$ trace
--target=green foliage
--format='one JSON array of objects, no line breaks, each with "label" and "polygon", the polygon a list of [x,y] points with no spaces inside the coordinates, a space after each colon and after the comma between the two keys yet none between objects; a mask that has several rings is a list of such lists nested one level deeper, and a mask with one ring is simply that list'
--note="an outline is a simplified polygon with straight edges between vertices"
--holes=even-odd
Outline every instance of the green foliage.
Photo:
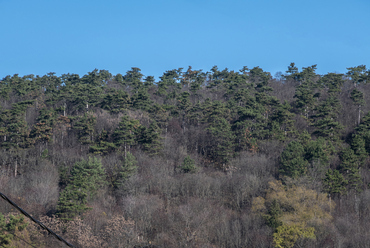
[{"label": "green foliage", "polygon": [[211,143],[209,147],[208,154],[211,159],[219,166],[225,166],[229,160],[234,154],[234,147],[233,142],[235,137],[231,129],[230,123],[226,119],[223,118],[216,120],[210,124],[210,125],[207,129],[211,136]]},{"label": "green foliage", "polygon": [[122,90],[119,90],[115,91],[109,91],[104,97],[101,103],[101,107],[104,109],[111,111],[112,113],[116,113],[121,112],[127,109],[131,103],[131,99],[127,92],[126,92]]},{"label": "green foliage", "polygon": [[85,212],[90,209],[86,204],[87,204],[87,194],[85,190],[81,190],[81,189],[71,184],[66,187],[60,194],[57,207],[57,215],[63,220],[68,221],[72,220],[75,216],[83,214]]},{"label": "green foliage", "polygon": [[197,170],[197,168],[193,159],[189,156],[189,155],[185,157],[181,166],[180,167],[181,172],[186,173],[195,173]]},{"label": "green foliage", "polygon": [[142,128],[138,120],[131,119],[127,116],[123,116],[118,126],[114,132],[113,136],[114,142],[117,147],[121,147],[124,151],[126,154],[127,150],[130,150],[130,147],[136,145],[141,134]]},{"label": "green foliage", "polygon": [[16,246],[16,242],[20,239],[17,237],[21,237],[29,241],[29,236],[22,234],[22,232],[28,225],[28,223],[24,221],[24,216],[22,215],[12,216],[14,215],[9,215],[9,219],[7,221],[6,219],[2,213],[0,211],[0,247],[9,248],[17,247]]},{"label": "green foliage", "polygon": [[343,175],[346,181],[348,182],[346,186],[348,192],[349,191],[353,191],[357,192],[362,190],[360,187],[362,183],[362,180],[359,171],[359,169],[361,165],[361,158],[355,154],[355,152],[350,148],[345,148],[340,155],[341,158],[340,171]]},{"label": "green foliage", "polygon": [[356,88],[351,91],[351,98],[356,105],[364,105],[365,101],[364,100],[364,96],[363,92],[360,91]]},{"label": "green foliage", "polygon": [[58,203],[57,208],[58,216],[65,220],[71,220],[77,215],[79,215],[83,213],[90,208],[86,205],[88,201],[94,197],[100,189],[102,189],[106,184],[105,173],[100,160],[96,158],[89,158],[89,160],[83,160],[74,164],[71,171],[71,175],[68,183],[66,188],[61,192]]},{"label": "green foliage", "polygon": [[98,155],[106,155],[112,152],[117,148],[115,144],[112,142],[110,142],[109,137],[110,136],[106,130],[102,130],[102,131],[98,137],[97,136],[96,144],[90,146],[90,152],[95,154]]},{"label": "green foliage", "polygon": [[41,154],[41,158],[48,158],[49,151],[47,150],[49,149],[44,149],[42,153]]},{"label": "green foliage", "polygon": [[12,104],[12,108],[2,111],[0,118],[1,123],[0,126],[0,135],[2,135],[3,139],[1,146],[6,149],[13,148],[17,149],[22,148],[28,148],[34,144],[34,140],[29,137],[30,133],[25,117],[27,108],[34,102],[32,101],[24,101]]},{"label": "green foliage", "polygon": [[48,143],[48,142],[52,141],[53,129],[54,125],[55,125],[57,120],[57,116],[55,112],[53,110],[49,110],[44,108],[40,110],[40,114],[38,118],[38,122],[36,124],[30,134],[30,137],[34,139],[34,142],[40,142],[44,144]]},{"label": "green foliage", "polygon": [[273,200],[271,204],[268,207],[268,211],[266,215],[264,215],[265,221],[266,219],[266,224],[271,227],[275,230],[284,223],[280,220],[280,218],[282,215],[282,211],[279,204],[277,200]]},{"label": "green foliage", "polygon": [[329,94],[337,93],[341,91],[341,88],[344,82],[342,74],[330,73],[328,73],[319,79],[319,81],[317,82],[320,87],[327,89]]},{"label": "green foliage", "polygon": [[[204,196],[204,203],[217,201],[228,211],[223,211],[222,225],[213,225],[218,219],[203,225],[223,236],[220,228],[230,228],[230,239],[240,244],[219,243],[215,237],[200,241],[202,235],[192,238],[186,233],[189,247],[213,245],[228,247],[251,247],[248,227],[244,225],[252,196],[257,196],[253,201],[252,207],[275,233],[273,238],[262,233],[261,240],[273,241],[276,247],[311,247],[303,242],[313,242],[313,226],[321,241],[326,234],[320,231],[330,226],[331,217],[327,210],[335,211],[334,201],[349,201],[349,197],[341,198],[344,194],[353,194],[362,197],[358,192],[368,188],[368,163],[370,151],[370,113],[365,114],[366,91],[370,73],[364,65],[348,68],[347,78],[338,73],[316,74],[316,65],[299,69],[291,62],[284,79],[272,79],[270,74],[257,67],[235,71],[227,69],[219,70],[216,65],[207,73],[189,67],[184,73],[181,68],[165,72],[158,82],[151,76],[144,76],[139,68],[133,67],[124,74],[111,75],[108,71],[95,69],[85,75],[65,74],[59,77],[52,73],[42,76],[8,76],[0,80],[0,128],[1,166],[5,186],[12,186],[7,181],[11,174],[32,179],[25,187],[32,186],[31,193],[39,197],[40,186],[31,176],[44,163],[59,167],[60,196],[56,211],[62,219],[69,220],[90,210],[90,204],[110,203],[96,199],[108,180],[111,194],[123,191],[129,195],[132,191],[126,187],[135,187],[135,209],[129,215],[141,215],[136,225],[144,237],[154,241],[163,230],[141,214],[152,215],[150,207],[142,213],[141,206],[155,195],[163,204],[163,214],[171,213],[176,224],[179,218],[189,224],[189,233],[193,226],[185,219],[191,216],[180,198],[174,200],[178,191],[159,184],[152,188],[152,184],[166,172],[166,180],[209,180],[204,183],[186,185],[172,184],[167,186],[179,187],[193,198],[185,206],[195,207],[198,195]],[[178,164],[177,173],[195,173],[197,169],[194,159],[209,167],[201,174],[188,177],[174,174],[168,167]],[[106,176],[99,160],[82,161],[70,166],[80,156],[86,156],[90,154],[102,156],[108,172]],[[260,195],[266,178],[275,176],[284,179],[284,184],[273,182],[265,194]],[[2,231],[0,240],[11,240],[10,246],[17,246],[17,242],[9,231]],[[151,159],[169,160],[165,167],[147,167]],[[240,215],[230,208],[229,198],[245,208]],[[321,189],[331,197],[302,187],[308,183],[315,189]],[[128,180],[139,171],[134,153],[140,161],[140,175],[134,180]],[[226,175],[215,170],[227,169],[227,179],[214,183]],[[179,165],[177,160],[185,150],[188,154]],[[355,202],[356,210],[361,217],[362,207]],[[350,205],[342,203],[339,215]],[[172,246],[170,237],[168,243],[152,245]],[[352,120],[354,106],[358,117]],[[40,212],[50,209],[34,207]],[[0,217],[0,228],[4,228],[4,222]],[[222,195],[216,197],[216,187]],[[149,158],[139,152],[148,153]],[[144,186],[142,180],[148,180]]]},{"label": "green foliage", "polygon": [[181,74],[182,74],[182,69],[184,68],[178,68],[180,69],[175,69],[168,71],[165,72],[160,78],[160,80],[157,85],[157,90],[156,94],[160,96],[167,96],[169,88],[170,89],[179,89],[181,88],[181,84],[179,83]]},{"label": "green foliage", "polygon": [[181,84],[189,89],[194,93],[195,93],[199,90],[200,90],[202,84],[204,83],[206,74],[200,70],[192,70],[192,67],[190,66],[189,65],[188,69],[183,75],[181,79]]},{"label": "green foliage", "polygon": [[351,143],[350,142],[351,148],[357,156],[359,160],[360,164],[360,166],[363,166],[368,156],[368,154],[366,148],[366,141],[368,138],[367,134],[363,136],[359,134],[354,134],[356,135],[353,135]]},{"label": "green foliage", "polygon": [[321,137],[317,139],[309,141],[305,146],[305,159],[310,163],[317,163],[321,164],[322,168],[328,166],[330,156],[334,151],[334,149],[331,144],[330,141],[325,140],[325,139]]},{"label": "green foliage", "polygon": [[139,88],[136,93],[132,96],[132,103],[134,108],[144,110],[149,110],[153,102],[151,101],[150,96],[146,88]]},{"label": "green foliage", "polygon": [[290,112],[291,108],[287,101],[283,104],[277,104],[270,118],[271,118],[271,136],[280,140],[284,140],[288,137],[295,133],[294,123],[295,121],[293,120],[294,114]]},{"label": "green foliage", "polygon": [[325,175],[325,177],[323,180],[324,191],[333,196],[338,196],[344,194],[346,191],[346,187],[348,184],[348,182],[341,173],[337,170],[333,170],[329,169]]},{"label": "green foliage", "polygon": [[133,90],[133,91],[137,91],[138,89],[142,88],[143,84],[142,80],[143,76],[142,72],[141,74],[141,69],[140,69],[136,67],[132,67],[131,70],[127,71],[126,75],[124,76],[123,77],[124,84],[129,88]]},{"label": "green foliage", "polygon": [[296,92],[294,96],[295,100],[296,98],[295,104],[296,108],[300,110],[301,114],[302,112],[307,119],[308,117],[309,111],[313,106],[315,101],[314,97],[314,93],[310,85],[305,84],[301,84],[296,88]]},{"label": "green foliage", "polygon": [[129,151],[123,158],[122,165],[116,165],[114,169],[114,172],[112,178],[112,184],[115,189],[122,187],[127,180],[132,176],[136,174],[138,168],[137,165],[137,161],[134,155],[132,155]]},{"label": "green foliage", "polygon": [[366,73],[365,75],[366,70],[366,66],[364,65],[359,65],[361,66],[351,67],[347,68],[348,72],[345,74],[351,78],[355,86],[356,86],[360,83],[364,81],[366,81]]},{"label": "green foliage", "polygon": [[74,129],[78,130],[78,135],[79,141],[83,144],[90,144],[94,142],[94,135],[95,129],[94,129],[96,122],[96,118],[93,114],[89,113],[85,113],[83,117],[79,118],[79,120],[75,122],[74,126]]},{"label": "green foliage", "polygon": [[291,141],[288,145],[284,150],[281,155],[280,158],[280,163],[281,165],[279,171],[282,175],[288,176],[294,178],[300,177],[300,176],[304,175],[307,171],[308,162],[304,159],[305,154],[305,150],[303,146],[303,145],[296,141]]},{"label": "green foliage", "polygon": [[288,70],[286,71],[287,75],[284,77],[287,79],[291,79],[298,80],[299,78],[299,73],[298,68],[294,65],[296,64],[292,62],[288,67]]},{"label": "green foliage", "polygon": [[150,123],[149,128],[142,129],[141,133],[140,142],[144,151],[145,151],[151,155],[155,155],[159,154],[159,153],[162,148],[161,136],[160,135],[161,131],[159,127],[155,121],[154,121]]}]

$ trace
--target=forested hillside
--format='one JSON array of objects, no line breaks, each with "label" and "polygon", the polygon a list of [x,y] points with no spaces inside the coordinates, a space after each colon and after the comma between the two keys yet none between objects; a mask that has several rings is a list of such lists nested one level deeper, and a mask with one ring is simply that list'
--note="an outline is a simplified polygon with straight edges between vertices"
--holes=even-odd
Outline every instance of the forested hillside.
[{"label": "forested hillside", "polygon": [[[350,67],[346,74],[332,73],[322,75],[316,74],[316,65],[298,69],[293,62],[288,67],[286,73],[273,76],[259,67],[251,69],[245,67],[238,71],[221,70],[215,66],[208,72],[180,68],[164,72],[157,82],[153,76],[144,76],[139,68],[132,68],[124,74],[113,75],[106,70],[94,70],[85,75],[65,74],[58,77],[53,72],[43,76],[7,76],[0,81],[0,191],[32,215],[77,247],[332,247],[370,247],[370,84],[370,71],[364,66]],[[66,247],[59,241],[49,236],[19,214],[11,205],[0,198],[0,247]]]}]

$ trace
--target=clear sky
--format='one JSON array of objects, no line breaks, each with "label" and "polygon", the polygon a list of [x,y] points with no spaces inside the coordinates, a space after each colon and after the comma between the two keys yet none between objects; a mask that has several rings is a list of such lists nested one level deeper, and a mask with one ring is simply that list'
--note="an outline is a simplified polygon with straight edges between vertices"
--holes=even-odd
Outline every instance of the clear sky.
[{"label": "clear sky", "polygon": [[108,70],[113,74],[120,73],[124,74],[132,67],[139,67],[145,76],[153,75],[157,78],[165,71],[182,67],[186,70],[189,65],[198,70],[209,71],[215,64],[220,69],[240,70],[244,65],[250,68],[257,66],[273,74],[278,71],[285,72],[289,64],[294,61],[299,69],[316,64],[318,73],[336,72],[345,73],[346,68],[364,64],[370,67],[370,0],[364,0],[252,0],[114,0],[0,0],[0,79],[8,75],[18,74],[22,76],[27,74],[42,75],[54,71],[58,76],[65,73],[77,73],[81,76],[97,68]]}]

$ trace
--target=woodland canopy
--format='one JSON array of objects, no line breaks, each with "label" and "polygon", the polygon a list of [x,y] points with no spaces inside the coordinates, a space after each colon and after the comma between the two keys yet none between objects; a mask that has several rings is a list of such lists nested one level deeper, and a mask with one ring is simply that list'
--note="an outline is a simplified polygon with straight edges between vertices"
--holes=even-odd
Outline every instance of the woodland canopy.
[{"label": "woodland canopy", "polygon": [[[109,71],[96,69],[84,75],[49,73],[45,75],[7,76],[0,80],[0,188],[3,193],[32,215],[77,247],[318,247],[370,247],[370,83],[370,71],[363,65],[348,68],[346,73],[316,74],[316,64],[299,69],[291,62],[286,72],[273,76],[259,67],[250,68],[244,67],[239,71],[221,70],[215,65],[210,71],[178,68],[164,72],[157,82],[153,76],[144,76],[139,68],[133,67],[124,74],[112,75]],[[63,244],[49,236],[14,210],[6,201],[0,201],[0,247],[63,247]]]}]

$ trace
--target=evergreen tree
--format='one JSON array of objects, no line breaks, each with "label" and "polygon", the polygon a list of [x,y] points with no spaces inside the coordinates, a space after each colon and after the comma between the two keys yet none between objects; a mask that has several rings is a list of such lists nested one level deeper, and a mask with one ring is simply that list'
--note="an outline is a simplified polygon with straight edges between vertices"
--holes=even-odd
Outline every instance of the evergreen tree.
[{"label": "evergreen tree", "polygon": [[132,96],[132,104],[133,108],[138,109],[145,110],[149,110],[153,102],[151,101],[150,96],[146,88],[139,88],[136,93]]},{"label": "evergreen tree", "polygon": [[114,143],[110,141],[109,133],[105,130],[103,129],[101,133],[99,134],[95,143],[95,145],[91,145],[89,149],[90,149],[90,152],[99,155],[106,155],[112,152],[117,148],[115,144]]},{"label": "evergreen tree", "polygon": [[231,129],[230,123],[226,119],[222,118],[211,123],[207,129],[211,137],[210,141],[210,145],[208,149],[208,155],[214,163],[218,166],[225,167],[230,159],[234,154],[234,147],[233,142],[235,137]]},{"label": "evergreen tree", "polygon": [[183,92],[178,99],[177,108],[180,116],[182,120],[182,126],[184,131],[185,131],[187,123],[187,117],[186,119],[189,109],[190,111],[191,105],[191,103],[189,98],[190,94],[190,93],[187,92]]},{"label": "evergreen tree", "polygon": [[114,132],[113,136],[115,145],[119,147],[122,147],[124,152],[125,158],[128,150],[129,151],[131,146],[134,146],[138,141],[141,129],[140,130],[141,126],[139,122],[140,121],[130,119],[128,116],[123,116],[122,119],[117,128]]},{"label": "evergreen tree", "polygon": [[284,140],[290,135],[294,134],[295,132],[294,123],[295,121],[293,120],[294,114],[289,111],[291,111],[291,107],[287,101],[283,104],[279,103],[274,107],[273,112],[271,115],[270,121],[271,131],[271,136],[280,140]]},{"label": "evergreen tree", "polygon": [[341,158],[340,171],[343,175],[345,180],[348,182],[346,186],[348,192],[353,190],[358,193],[361,189],[362,180],[359,171],[361,163],[360,159],[351,148],[345,148],[340,155]]},{"label": "evergreen tree", "polygon": [[296,64],[292,62],[288,67],[288,70],[286,71],[287,75],[285,75],[285,78],[288,79],[298,80],[299,78],[299,73],[298,68],[294,65]]},{"label": "evergreen tree", "polygon": [[295,96],[294,94],[296,108],[308,119],[310,112],[314,105],[315,101],[314,87],[315,81],[317,76],[315,72],[316,68],[316,65],[312,65],[312,66],[304,68],[303,69],[297,76],[299,78],[297,78],[300,83],[300,84],[296,89]]},{"label": "evergreen tree", "polygon": [[296,108],[308,119],[309,114],[310,110],[313,106],[315,101],[314,96],[313,90],[312,89],[309,85],[305,84],[300,84],[296,89],[295,96],[294,94]]},{"label": "evergreen tree", "polygon": [[11,148],[22,149],[32,146],[34,144],[34,140],[29,137],[30,132],[25,118],[27,107],[32,104],[32,101],[23,101],[13,104],[11,110],[4,110],[1,114],[0,118],[1,122],[1,130],[3,138],[1,146],[7,149]]},{"label": "evergreen tree", "polygon": [[101,103],[101,107],[104,109],[111,111],[113,113],[117,113],[127,109],[131,103],[131,101],[130,97],[125,91],[121,90],[112,90],[107,93],[104,97]]},{"label": "evergreen tree", "polygon": [[354,152],[355,154],[358,158],[360,162],[360,166],[363,166],[368,156],[368,154],[366,150],[366,143],[365,138],[366,140],[367,136],[362,136],[358,134],[354,135],[353,135],[351,143],[351,148]]},{"label": "evergreen tree", "polygon": [[337,170],[334,170],[330,169],[326,172],[324,180],[323,178],[323,180],[324,192],[328,193],[330,197],[343,195],[346,191],[346,187],[348,184],[348,182],[341,173]]},{"label": "evergreen tree", "polygon": [[361,66],[347,68],[348,72],[345,74],[348,76],[352,79],[354,86],[355,87],[359,86],[357,85],[365,81],[366,83],[366,73],[365,75],[366,70],[366,66],[364,65],[359,65]]},{"label": "evergreen tree", "polygon": [[335,94],[339,93],[344,82],[343,78],[343,74],[329,73],[319,79],[317,83],[319,87],[327,89],[329,94]]},{"label": "evergreen tree", "polygon": [[361,123],[355,128],[356,134],[354,135],[361,137],[365,142],[365,148],[368,154],[370,154],[370,112],[368,112],[362,119]]},{"label": "evergreen tree", "polygon": [[186,173],[195,173],[197,170],[197,168],[193,159],[189,156],[189,155],[185,157],[181,166],[180,167],[181,172]]},{"label": "evergreen tree", "polygon": [[264,216],[265,220],[267,225],[271,227],[275,230],[284,223],[280,220],[280,218],[282,215],[282,211],[280,205],[276,199],[275,198],[269,206],[267,206],[268,211],[267,212]]},{"label": "evergreen tree", "polygon": [[195,93],[199,90],[201,86],[204,82],[205,80],[206,74],[201,71],[203,70],[192,70],[192,68],[193,67],[189,66],[187,71],[186,72],[182,74],[181,80],[181,84],[184,86],[186,86],[188,91],[190,90],[191,91],[194,93]]},{"label": "evergreen tree", "polygon": [[44,108],[40,110],[40,114],[37,121],[38,121],[34,127],[30,134],[30,137],[34,139],[34,142],[41,142],[42,144],[46,144],[52,140],[53,132],[54,125],[55,125],[57,121],[57,117],[54,111],[53,110],[49,110]]},{"label": "evergreen tree", "polygon": [[283,175],[288,176],[292,178],[296,178],[306,174],[307,170],[308,162],[304,159],[305,151],[303,145],[296,141],[291,141],[288,145],[284,150],[281,155],[280,158],[280,167],[279,172]]},{"label": "evergreen tree", "polygon": [[22,233],[23,229],[24,231],[28,225],[28,223],[23,219],[25,218],[21,215],[16,215],[18,216],[11,215],[9,216],[9,220],[7,221],[2,213],[0,211],[0,247],[7,248],[20,247],[17,243],[18,240],[22,239],[22,242],[26,241],[30,243],[31,243],[29,235]]},{"label": "evergreen tree", "polygon": [[142,80],[143,76],[142,72],[141,74],[141,69],[136,67],[132,67],[131,70],[127,71],[126,75],[124,76],[123,77],[124,84],[130,89],[134,92],[137,92],[138,89],[142,88],[143,84]]},{"label": "evergreen tree", "polygon": [[92,72],[88,72],[88,74],[83,76],[81,79],[81,82],[88,85],[93,88],[100,87],[106,85],[107,81],[112,78],[112,75],[106,70],[102,70],[98,71],[98,69],[94,69]]},{"label": "evergreen tree", "polygon": [[78,130],[78,135],[79,141],[83,144],[90,144],[94,142],[94,135],[95,129],[94,129],[96,122],[96,118],[93,114],[89,113],[85,113],[83,117],[82,117],[77,121],[75,123],[73,127],[74,129]]},{"label": "evergreen tree", "polygon": [[104,170],[102,166],[101,160],[94,158],[89,158],[89,160],[83,160],[74,164],[71,171],[71,176],[68,184],[61,194],[58,202],[57,209],[57,213],[62,219],[67,220],[72,220],[75,216],[83,213],[90,208],[86,205],[88,201],[92,199],[96,195],[98,191],[104,187],[106,183]]},{"label": "evergreen tree", "polygon": [[180,77],[181,77],[183,68],[178,68],[180,69],[175,69],[168,71],[165,72],[160,78],[160,80],[157,85],[157,90],[156,94],[160,96],[165,96],[168,94],[167,90],[171,88],[172,89],[177,90],[181,89]]},{"label": "evergreen tree", "polygon": [[309,141],[305,146],[305,153],[304,158],[310,163],[319,163],[323,168],[328,167],[331,154],[334,153],[334,149],[331,144],[330,141],[324,139],[324,138],[321,137],[317,139]]},{"label": "evergreen tree", "polygon": [[132,153],[128,152],[127,152],[126,156],[123,157],[122,165],[117,165],[114,169],[114,171],[112,179],[112,184],[115,189],[117,189],[123,186],[126,181],[137,172],[138,167],[137,166],[137,161],[135,157]]},{"label": "evergreen tree", "polygon": [[152,123],[151,121],[149,128],[142,128],[141,131],[140,143],[142,146],[143,150],[147,152],[151,155],[157,155],[160,151],[162,148],[161,137],[160,135],[161,131],[156,122],[154,120]]},{"label": "evergreen tree", "polygon": [[364,98],[364,94],[356,88],[352,90],[351,94],[351,98],[353,101],[356,106],[357,104],[358,112],[358,119],[357,124],[360,124],[361,116],[361,109],[363,105],[364,107],[365,102]]},{"label": "evergreen tree", "polygon": [[344,128],[337,120],[339,111],[341,107],[340,103],[336,95],[330,94],[328,98],[321,104],[315,108],[316,114],[312,116],[315,119],[312,125],[316,127],[314,134],[321,137],[326,137],[330,139],[335,141],[339,139],[340,131]]}]

